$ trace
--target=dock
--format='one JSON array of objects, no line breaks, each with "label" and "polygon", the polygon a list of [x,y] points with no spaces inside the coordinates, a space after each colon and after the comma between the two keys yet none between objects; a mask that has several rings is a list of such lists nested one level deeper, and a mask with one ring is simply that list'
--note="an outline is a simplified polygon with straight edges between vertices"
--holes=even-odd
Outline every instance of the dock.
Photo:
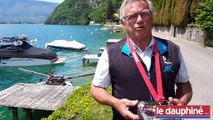
[{"label": "dock", "polygon": [[106,43],[107,45],[108,46],[115,43],[120,41],[122,39],[108,39]]},{"label": "dock", "polygon": [[78,87],[72,86],[69,87],[56,85],[48,85],[34,84],[30,84],[18,83],[0,92],[0,106],[10,107],[8,108],[12,109],[12,111],[14,119],[16,120],[18,119],[18,115],[17,108],[22,108],[26,111],[28,118],[32,118],[32,115],[31,110],[38,110],[53,111],[55,110],[65,102],[75,89],[79,88]]},{"label": "dock", "polygon": [[[107,47],[102,47],[100,48],[99,49],[99,53],[95,54],[88,54],[84,55],[82,59],[83,63],[84,66],[86,63],[90,63],[90,59],[91,60],[98,62],[99,59],[102,53],[106,48]],[[108,46],[115,43],[119,42],[121,39],[109,39],[106,41],[106,45]]]},{"label": "dock", "polygon": [[99,59],[102,53],[106,48],[104,47],[100,47],[99,49],[99,53],[95,54],[88,54],[84,55],[82,59],[83,63],[84,66],[86,61],[88,64],[90,60],[92,60],[98,62]]},{"label": "dock", "polygon": [[82,59],[83,63],[84,66],[86,62],[89,63],[91,61],[89,60],[98,61],[100,57],[99,58],[97,54],[87,54],[85,55],[84,55]]}]

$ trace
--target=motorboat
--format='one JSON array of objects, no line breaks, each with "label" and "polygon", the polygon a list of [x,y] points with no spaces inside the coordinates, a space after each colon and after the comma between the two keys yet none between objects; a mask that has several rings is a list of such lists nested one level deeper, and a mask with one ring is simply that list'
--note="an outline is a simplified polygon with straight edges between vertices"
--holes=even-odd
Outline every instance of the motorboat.
[{"label": "motorboat", "polygon": [[[38,72],[23,68],[20,68],[19,66],[19,70],[21,70],[21,71],[33,74],[35,74],[46,77],[48,79],[44,80],[46,81],[40,82],[37,84],[48,85],[55,85],[68,86],[72,86],[72,84],[69,77],[65,77],[62,75],[54,75],[54,67],[52,70],[50,74],[48,75],[49,74],[45,74]],[[42,81],[42,79],[39,80]]]},{"label": "motorboat", "polygon": [[47,77],[49,78],[44,82],[43,83],[43,84],[50,85],[57,85],[68,86],[72,86],[72,83],[68,81],[68,78],[66,78],[62,75],[55,75],[51,74]]},{"label": "motorboat", "polygon": [[55,40],[49,43],[46,43],[45,46],[47,48],[63,49],[78,50],[86,50],[86,46],[85,45],[81,43],[76,41],[76,40],[69,41],[65,40]]},{"label": "motorboat", "polygon": [[38,48],[31,45],[27,42],[29,41],[26,35],[19,35],[21,36],[11,37],[5,37],[0,40],[0,67],[9,66],[32,66],[43,65],[58,64],[66,62],[64,58],[58,58],[56,53],[53,51],[49,49]]}]

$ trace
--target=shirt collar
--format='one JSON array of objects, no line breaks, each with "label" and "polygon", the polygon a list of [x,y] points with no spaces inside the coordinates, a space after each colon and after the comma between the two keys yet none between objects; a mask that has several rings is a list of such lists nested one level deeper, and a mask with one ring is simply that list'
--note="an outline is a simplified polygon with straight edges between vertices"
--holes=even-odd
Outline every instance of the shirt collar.
[{"label": "shirt collar", "polygon": [[[152,36],[152,38],[149,45],[146,49],[145,52],[148,48],[152,48],[154,44],[154,38]],[[141,49],[130,39],[131,42],[135,50],[140,50],[141,52]]]},{"label": "shirt collar", "polygon": [[[157,42],[159,54],[163,54],[164,52],[168,51],[167,48],[167,46],[160,41],[156,38],[155,38]],[[127,43],[125,43],[121,50],[123,53],[129,56],[131,56],[131,52]],[[151,48],[153,49],[154,42],[154,38],[152,36],[152,40],[150,42],[149,46],[147,48],[153,47]],[[132,42],[134,49],[139,49],[139,47],[135,44],[134,43],[131,39],[130,41]]]}]

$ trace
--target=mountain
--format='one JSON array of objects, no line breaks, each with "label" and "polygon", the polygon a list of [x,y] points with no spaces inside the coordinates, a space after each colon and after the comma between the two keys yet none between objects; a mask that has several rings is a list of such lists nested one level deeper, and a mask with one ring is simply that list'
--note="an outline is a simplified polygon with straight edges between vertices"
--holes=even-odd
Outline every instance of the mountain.
[{"label": "mountain", "polygon": [[32,0],[0,0],[0,23],[43,23],[52,12],[58,5],[57,3],[52,3],[40,1]]}]

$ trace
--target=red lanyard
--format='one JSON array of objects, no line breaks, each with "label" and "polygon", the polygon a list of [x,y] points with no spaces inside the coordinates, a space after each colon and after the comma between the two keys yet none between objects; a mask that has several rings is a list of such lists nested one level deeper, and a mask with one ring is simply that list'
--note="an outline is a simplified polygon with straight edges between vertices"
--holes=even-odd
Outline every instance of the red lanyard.
[{"label": "red lanyard", "polygon": [[162,85],[162,81],[160,65],[160,60],[159,58],[158,47],[155,39],[154,42],[154,47],[155,63],[156,74],[157,86],[157,93],[155,90],[147,75],[147,73],[146,73],[144,68],[141,63],[139,58],[138,55],[133,47],[133,46],[129,38],[127,38],[127,42],[130,49],[131,53],[138,68],[138,69],[140,72],[149,90],[153,97],[156,102],[160,102],[164,101],[163,89]]}]

